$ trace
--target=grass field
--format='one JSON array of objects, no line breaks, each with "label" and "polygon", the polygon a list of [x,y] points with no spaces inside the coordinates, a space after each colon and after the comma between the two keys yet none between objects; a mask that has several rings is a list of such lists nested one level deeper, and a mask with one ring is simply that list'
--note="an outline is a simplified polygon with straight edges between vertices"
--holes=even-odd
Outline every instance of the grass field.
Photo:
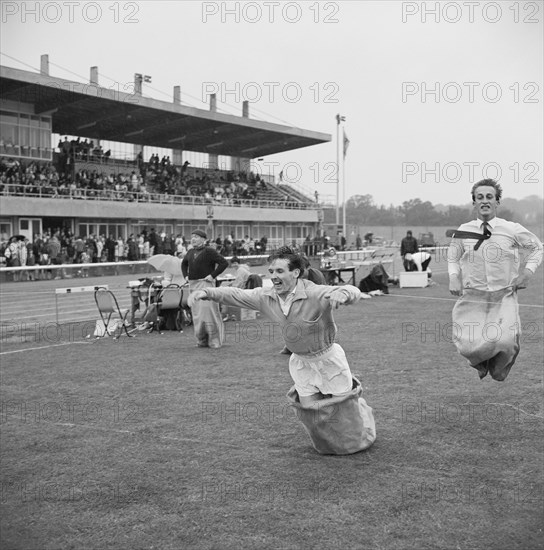
[{"label": "grass field", "polygon": [[367,402],[374,408],[378,437],[369,451],[342,457],[317,455],[285,397],[291,382],[280,336],[271,336],[261,322],[227,323],[227,344],[220,350],[195,348],[190,327],[185,333],[139,334],[134,339],[88,341],[74,330],[67,330],[53,342],[34,338],[27,342],[11,338],[3,342],[1,359],[2,549],[308,549],[312,548],[536,550],[543,547],[543,421],[542,392],[543,280],[542,268],[519,296],[523,333],[521,353],[506,382],[480,381],[476,371],[467,367],[447,336],[453,303],[443,273],[436,276],[438,285],[424,289],[392,289],[391,296],[378,297],[338,310],[339,342],[346,351],[352,370],[362,381]]}]

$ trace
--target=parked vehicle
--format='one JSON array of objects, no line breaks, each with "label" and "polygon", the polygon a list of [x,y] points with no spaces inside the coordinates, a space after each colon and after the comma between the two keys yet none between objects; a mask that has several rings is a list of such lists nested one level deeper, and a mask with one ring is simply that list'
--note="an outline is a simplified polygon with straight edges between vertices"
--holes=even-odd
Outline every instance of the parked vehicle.
[{"label": "parked vehicle", "polygon": [[419,236],[418,243],[420,248],[434,247],[438,245],[437,244],[434,239],[434,236],[432,232],[428,232],[426,233],[420,233]]}]

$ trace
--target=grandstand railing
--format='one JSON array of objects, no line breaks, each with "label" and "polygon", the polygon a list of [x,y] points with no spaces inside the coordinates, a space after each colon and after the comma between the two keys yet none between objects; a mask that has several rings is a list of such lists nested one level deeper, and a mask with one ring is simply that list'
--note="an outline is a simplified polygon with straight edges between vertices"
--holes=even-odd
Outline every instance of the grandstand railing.
[{"label": "grandstand railing", "polygon": [[300,210],[312,210],[319,209],[318,205],[310,203],[302,203],[294,201],[247,199],[240,198],[228,199],[212,199],[201,196],[183,195],[172,195],[160,193],[107,190],[97,190],[85,188],[70,189],[70,188],[61,189],[51,186],[46,186],[14,184],[0,184],[0,195],[34,198],[110,201],[123,202],[139,202],[182,205],[207,205],[226,206],[236,208],[244,207],[257,208],[287,209]]}]

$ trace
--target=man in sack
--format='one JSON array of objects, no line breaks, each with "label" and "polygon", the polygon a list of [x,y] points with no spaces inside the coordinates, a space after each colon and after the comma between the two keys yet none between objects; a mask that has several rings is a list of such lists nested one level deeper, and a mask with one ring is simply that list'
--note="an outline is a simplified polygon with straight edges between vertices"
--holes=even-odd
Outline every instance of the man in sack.
[{"label": "man in sack", "polygon": [[335,342],[337,330],[332,311],[342,304],[348,305],[357,302],[361,296],[359,290],[352,285],[336,286],[317,285],[308,280],[299,279],[304,269],[300,254],[281,253],[270,256],[268,269],[273,285],[272,289],[260,287],[248,290],[229,287],[209,288],[196,291],[190,297],[190,303],[211,300],[223,304],[257,310],[277,326],[292,353],[289,360],[289,370],[295,386],[287,393],[292,406],[298,409],[298,416],[309,434],[315,449],[322,454],[349,454],[369,448],[375,440],[376,434],[372,410],[362,397],[362,384],[353,377],[343,348]]},{"label": "man in sack", "polygon": [[467,359],[469,365],[477,370],[481,379],[489,373],[494,380],[501,381],[505,380],[514,364],[520,349],[520,323],[517,291],[525,288],[542,260],[543,252],[542,244],[536,236],[520,224],[496,217],[502,193],[501,186],[491,178],[477,182],[472,189],[472,198],[476,213],[476,219],[460,226],[457,230],[448,231],[447,236],[453,236],[448,252],[449,289],[451,294],[459,297],[452,311],[455,344],[460,354]]}]

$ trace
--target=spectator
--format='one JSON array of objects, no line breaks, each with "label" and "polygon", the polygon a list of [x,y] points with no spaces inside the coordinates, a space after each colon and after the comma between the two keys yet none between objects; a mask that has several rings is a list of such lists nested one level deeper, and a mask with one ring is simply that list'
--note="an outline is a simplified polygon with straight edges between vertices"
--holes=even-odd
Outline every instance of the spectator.
[{"label": "spectator", "polygon": [[432,258],[428,252],[423,251],[419,251],[412,254],[412,261],[414,262],[417,271],[426,271],[429,275],[429,279],[432,273],[428,267]]},{"label": "spectator", "polygon": [[363,246],[362,240],[360,234],[357,234],[355,244],[356,250],[360,250],[364,247]]},{"label": "spectator", "polygon": [[[206,233],[200,229],[192,232],[191,243],[193,248],[187,252],[182,261],[182,272],[189,282],[190,293],[209,287],[215,287],[214,279],[227,268],[229,262],[213,248],[206,246]],[[205,304],[199,303],[192,309],[194,332],[198,347],[207,347],[218,348],[222,346],[224,338],[224,328],[223,323],[218,305],[210,302]]]},{"label": "spectator", "polygon": [[159,253],[159,248],[158,244],[159,240],[159,236],[156,233],[155,228],[151,228],[149,236],[149,255],[152,256]]},{"label": "spectator", "polygon": [[[400,254],[403,260],[404,269],[408,272],[418,270],[411,258],[412,254],[419,251],[417,240],[412,236],[412,231],[408,230],[405,238],[402,239],[401,244]],[[408,253],[410,256],[407,257]]]},{"label": "spectator", "polygon": [[171,234],[167,233],[164,238],[163,243],[163,253],[169,255],[173,255],[174,249],[174,245]]},{"label": "spectator", "polygon": [[130,234],[127,243],[128,252],[127,257],[128,261],[134,261],[138,260],[138,245],[134,238],[134,234]]},{"label": "spectator", "polygon": [[239,288],[245,288],[248,279],[251,274],[250,267],[246,264],[242,264],[237,256],[233,256],[230,262],[230,266],[234,269],[235,275],[235,279],[228,286]]},{"label": "spectator", "polygon": [[105,246],[107,257],[107,262],[114,262],[115,260],[116,240],[115,240],[113,235],[111,235],[106,239]]}]

